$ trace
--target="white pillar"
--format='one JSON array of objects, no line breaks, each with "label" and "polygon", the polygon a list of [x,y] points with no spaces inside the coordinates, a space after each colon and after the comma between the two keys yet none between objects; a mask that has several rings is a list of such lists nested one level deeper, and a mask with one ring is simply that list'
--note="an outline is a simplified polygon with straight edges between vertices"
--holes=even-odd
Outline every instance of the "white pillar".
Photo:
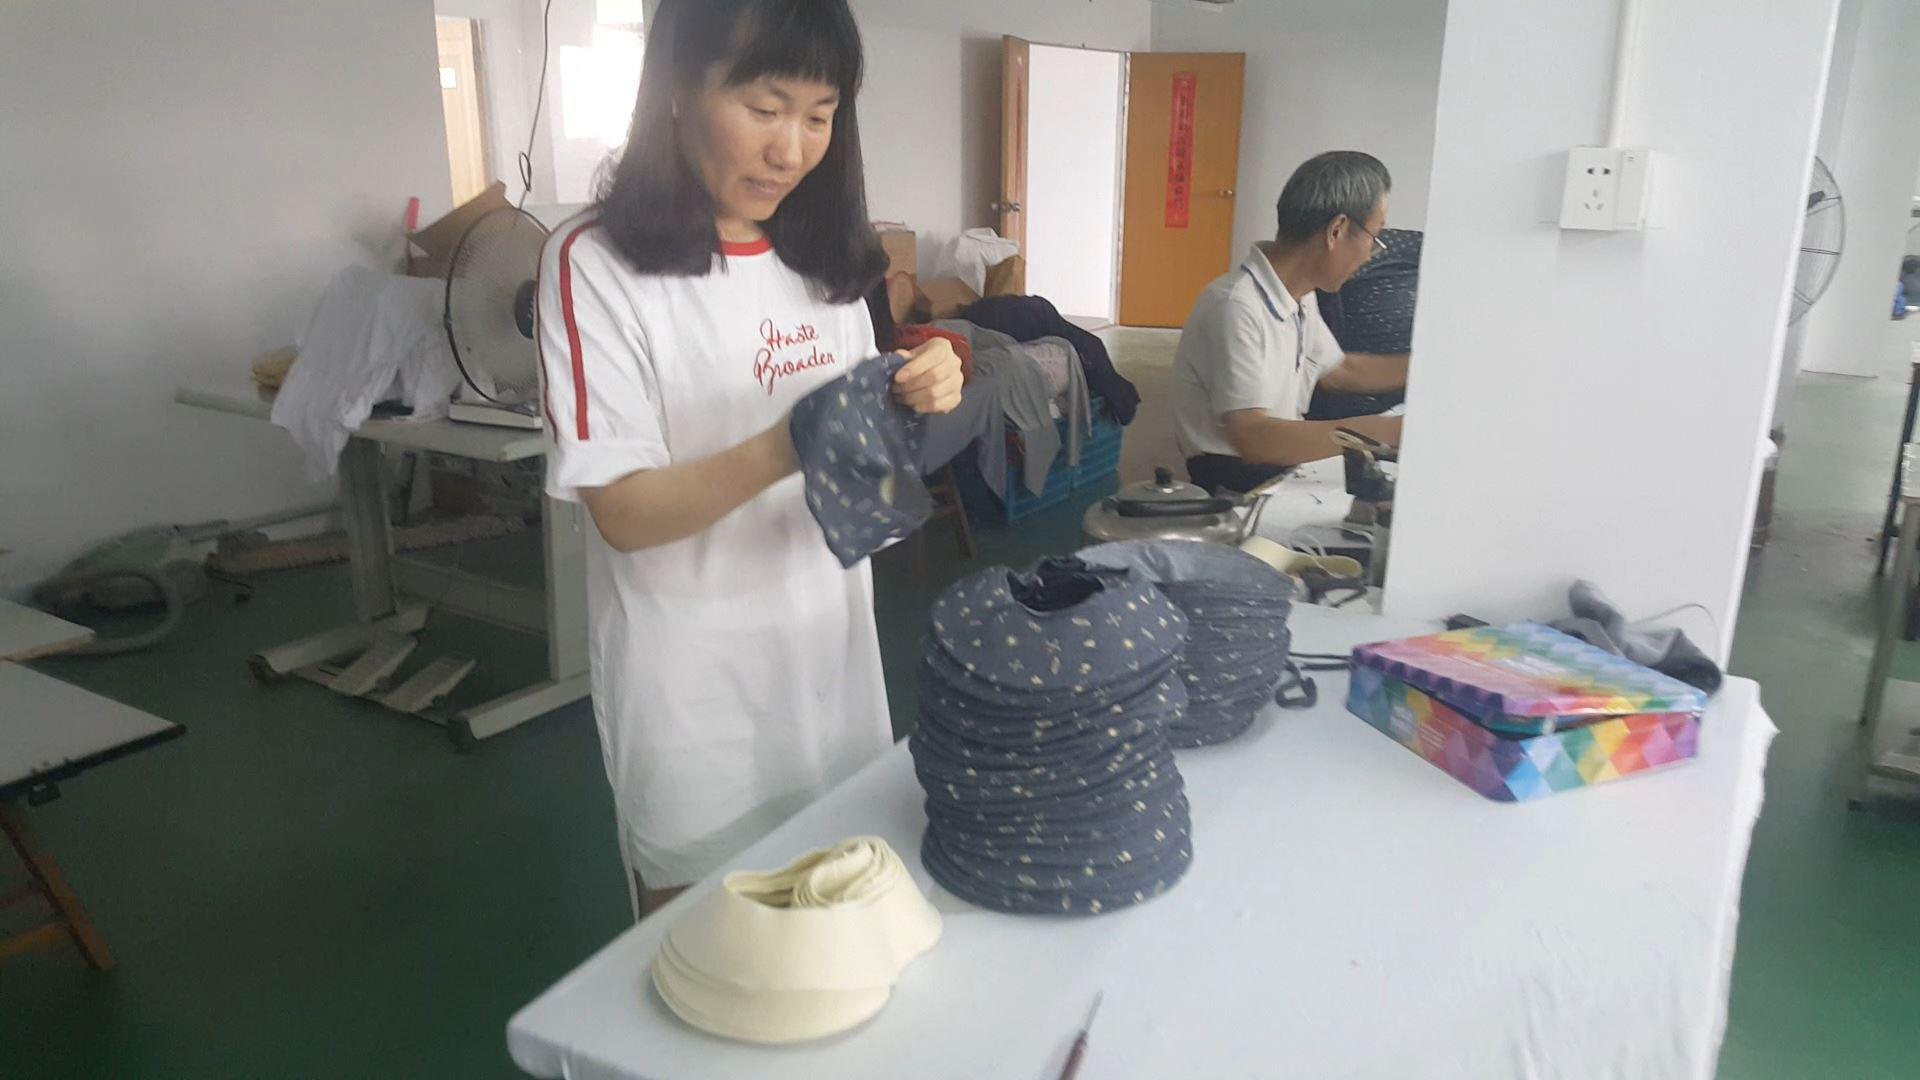
[{"label": "white pillar", "polygon": [[1739,596],[1801,218],[1838,0],[1772,0],[1763,11],[1745,0],[1666,0],[1642,5],[1625,142],[1654,150],[1652,225],[1645,233],[1565,233],[1556,226],[1567,148],[1603,139],[1612,82],[1617,0],[1452,0],[1448,8],[1412,378],[1386,603],[1394,613],[1437,614],[1465,611],[1496,620],[1561,614],[1571,580],[1591,577],[1636,617],[1687,602],[1706,605],[1718,626],[1697,631],[1705,648],[1726,657]]}]

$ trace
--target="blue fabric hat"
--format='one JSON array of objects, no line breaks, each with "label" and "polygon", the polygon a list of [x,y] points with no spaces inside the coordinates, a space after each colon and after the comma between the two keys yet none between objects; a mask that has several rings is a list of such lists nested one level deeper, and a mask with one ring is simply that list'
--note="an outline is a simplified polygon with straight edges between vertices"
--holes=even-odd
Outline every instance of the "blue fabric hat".
[{"label": "blue fabric hat", "polygon": [[860,363],[850,372],[814,390],[795,405],[788,426],[804,480],[807,504],[834,555],[847,567],[917,530],[930,516],[934,505],[917,470],[922,429],[917,417],[892,396],[892,378],[905,359],[891,354]]}]

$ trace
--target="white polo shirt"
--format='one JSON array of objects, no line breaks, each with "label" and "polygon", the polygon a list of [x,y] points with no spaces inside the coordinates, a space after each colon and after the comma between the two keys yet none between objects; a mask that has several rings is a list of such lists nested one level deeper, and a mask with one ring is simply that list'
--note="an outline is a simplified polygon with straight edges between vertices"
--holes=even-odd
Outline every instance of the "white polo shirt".
[{"label": "white polo shirt", "polygon": [[1318,379],[1344,361],[1344,352],[1319,314],[1314,295],[1297,302],[1284,287],[1261,246],[1255,245],[1242,265],[1212,283],[1200,294],[1177,347],[1172,380],[1177,443],[1183,456],[1236,454],[1225,438],[1222,416],[1230,412],[1257,408],[1278,419],[1303,419]]}]

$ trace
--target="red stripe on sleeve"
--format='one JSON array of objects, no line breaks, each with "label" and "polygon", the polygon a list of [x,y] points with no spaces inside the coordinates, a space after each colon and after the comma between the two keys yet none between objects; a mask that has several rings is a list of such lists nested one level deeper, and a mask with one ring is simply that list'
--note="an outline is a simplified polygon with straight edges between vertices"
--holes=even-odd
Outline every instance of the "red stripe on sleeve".
[{"label": "red stripe on sleeve", "polygon": [[[558,432],[551,405],[551,378],[546,365],[543,336],[537,325],[540,318],[536,301],[536,331],[534,335],[539,374],[538,382],[546,433],[551,440],[558,442]],[[540,278],[544,271],[543,265],[536,273],[536,298],[540,295]]]},{"label": "red stripe on sleeve", "polygon": [[588,400],[582,345],[573,305],[571,248],[580,235],[595,223],[590,221],[575,228],[563,241],[558,255],[559,289],[563,315],[569,346],[575,397],[576,437],[583,442],[589,439]]}]

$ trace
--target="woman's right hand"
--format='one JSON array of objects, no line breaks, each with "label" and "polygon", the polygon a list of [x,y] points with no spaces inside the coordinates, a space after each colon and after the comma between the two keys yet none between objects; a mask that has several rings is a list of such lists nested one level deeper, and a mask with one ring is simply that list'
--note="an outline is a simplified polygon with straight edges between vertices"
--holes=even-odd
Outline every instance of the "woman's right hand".
[{"label": "woman's right hand", "polygon": [[896,398],[909,407],[922,414],[944,413],[952,411],[961,401],[963,378],[960,360],[949,341],[936,337],[911,350],[902,350],[898,353],[909,361],[894,376],[893,387]]}]

